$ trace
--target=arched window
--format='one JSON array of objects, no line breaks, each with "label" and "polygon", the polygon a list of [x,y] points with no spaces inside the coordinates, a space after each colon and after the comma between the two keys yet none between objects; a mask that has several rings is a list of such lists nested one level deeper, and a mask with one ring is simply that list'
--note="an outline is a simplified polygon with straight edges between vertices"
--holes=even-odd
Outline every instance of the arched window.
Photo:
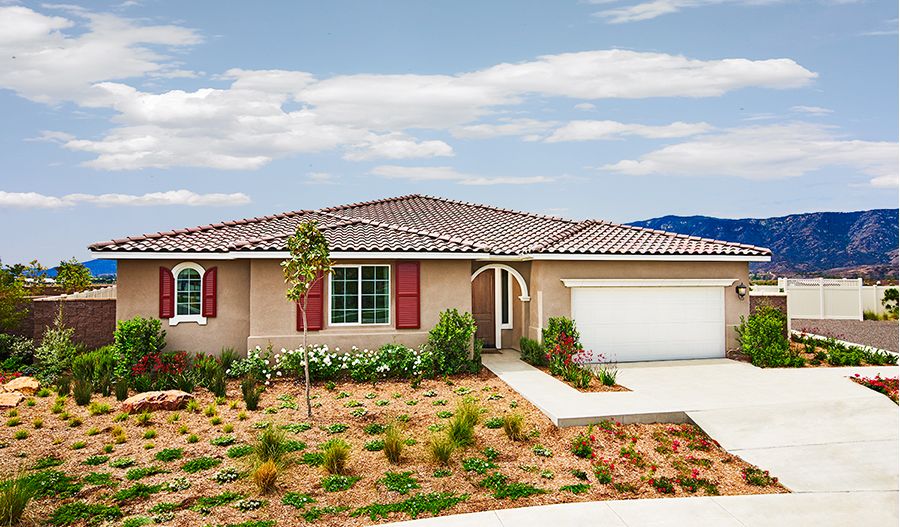
[{"label": "arched window", "polygon": [[194,262],[184,262],[175,266],[172,270],[175,281],[175,315],[170,321],[170,325],[175,325],[181,322],[195,322],[201,324],[206,324],[206,317],[202,316],[202,305],[203,299],[202,288],[204,268]]}]

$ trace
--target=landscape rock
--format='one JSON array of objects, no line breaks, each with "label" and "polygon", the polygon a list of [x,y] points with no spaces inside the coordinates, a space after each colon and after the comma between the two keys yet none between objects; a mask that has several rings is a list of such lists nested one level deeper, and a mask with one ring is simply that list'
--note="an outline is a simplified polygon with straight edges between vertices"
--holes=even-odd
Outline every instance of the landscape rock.
[{"label": "landscape rock", "polygon": [[0,395],[0,409],[13,408],[17,406],[25,398],[22,394],[18,392],[2,392]]},{"label": "landscape rock", "polygon": [[40,383],[35,378],[28,376],[22,376],[7,382],[3,387],[5,392],[19,392],[25,395],[34,395],[40,387]]},{"label": "landscape rock", "polygon": [[129,398],[122,402],[120,408],[122,412],[133,413],[148,411],[167,410],[177,410],[183,408],[189,401],[194,399],[193,395],[179,390],[168,390],[164,391],[155,391],[139,393]]}]

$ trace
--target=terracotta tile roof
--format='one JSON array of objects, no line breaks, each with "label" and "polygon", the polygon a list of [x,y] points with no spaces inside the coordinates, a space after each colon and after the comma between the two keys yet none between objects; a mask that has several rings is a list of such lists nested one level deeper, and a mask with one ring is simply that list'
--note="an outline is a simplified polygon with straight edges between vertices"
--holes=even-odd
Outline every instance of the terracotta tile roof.
[{"label": "terracotta tile roof", "polygon": [[566,254],[766,256],[772,254],[768,249],[747,245],[701,238],[595,220],[579,221],[421,195],[409,195],[399,197],[351,204],[316,210],[298,211],[131,237],[92,244],[89,249],[99,252],[253,252],[285,250],[285,239],[300,221],[317,220],[333,252],[427,252],[488,253],[500,255]]}]

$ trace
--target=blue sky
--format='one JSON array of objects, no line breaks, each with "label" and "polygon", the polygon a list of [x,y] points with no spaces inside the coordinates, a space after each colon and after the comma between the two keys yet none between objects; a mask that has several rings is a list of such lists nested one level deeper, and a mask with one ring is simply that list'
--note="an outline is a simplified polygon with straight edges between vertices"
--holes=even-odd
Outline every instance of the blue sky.
[{"label": "blue sky", "polygon": [[595,217],[624,222],[669,214],[759,217],[823,210],[856,210],[898,206],[898,4],[888,0],[625,0],[522,2],[175,2],[145,1],[49,4],[0,1],[0,222],[0,257],[5,264],[40,258],[47,265],[72,256],[87,260],[89,242],[231,219],[417,192],[577,218]]}]

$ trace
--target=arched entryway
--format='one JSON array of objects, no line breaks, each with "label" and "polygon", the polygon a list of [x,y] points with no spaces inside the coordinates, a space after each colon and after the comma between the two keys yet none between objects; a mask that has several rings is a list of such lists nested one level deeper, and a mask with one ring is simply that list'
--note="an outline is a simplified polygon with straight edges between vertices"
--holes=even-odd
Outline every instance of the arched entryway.
[{"label": "arched entryway", "polygon": [[[472,275],[472,311],[477,327],[476,337],[482,340],[486,349],[503,347],[503,330],[515,330],[515,307],[530,300],[527,282],[519,271],[507,264],[493,263],[478,268]],[[525,325],[520,315],[519,325]]]}]

